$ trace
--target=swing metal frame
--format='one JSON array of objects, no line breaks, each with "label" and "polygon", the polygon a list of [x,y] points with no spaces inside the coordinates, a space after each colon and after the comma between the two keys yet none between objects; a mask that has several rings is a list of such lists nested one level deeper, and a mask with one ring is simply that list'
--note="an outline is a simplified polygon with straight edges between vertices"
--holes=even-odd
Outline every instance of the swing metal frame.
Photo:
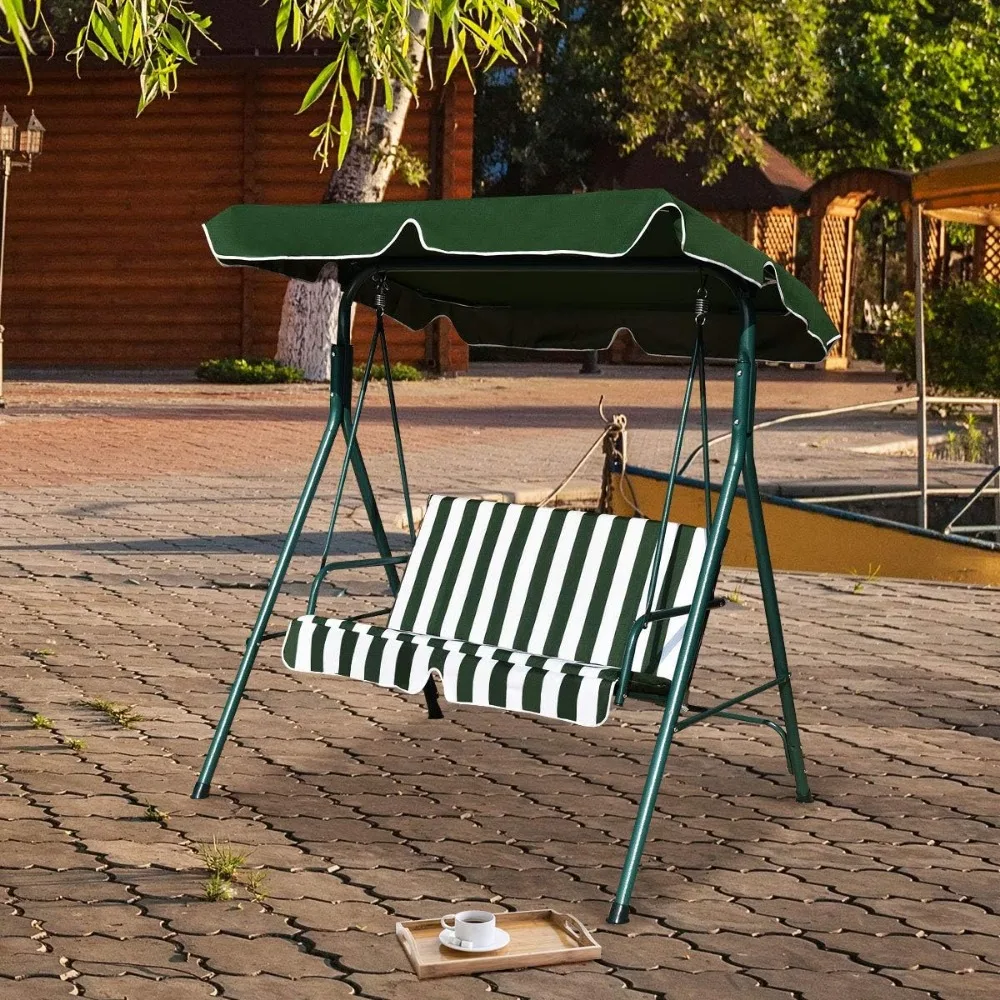
[{"label": "swing metal frame", "polygon": [[[334,569],[383,567],[392,595],[399,593],[399,568],[409,557],[392,553],[356,435],[377,349],[385,365],[389,404],[410,538],[416,535],[380,303],[379,289],[396,271],[521,273],[528,267],[544,272],[644,271],[653,274],[712,274],[730,288],[739,309],[740,331],[735,367],[729,455],[713,512],[707,461],[708,450],[703,448],[707,549],[690,608],[664,610],[651,608],[634,623],[628,642],[616,698],[620,706],[629,695],[663,704],[663,713],[608,923],[628,922],[629,902],[675,733],[695,723],[717,717],[767,726],[780,736],[798,802],[811,801],[804,763],[754,457],[753,435],[756,383],[756,286],[723,267],[709,262],[664,262],[656,260],[583,258],[570,261],[537,257],[529,261],[400,259],[363,265],[346,279],[339,308],[326,424],[287,533],[192,794],[196,800],[207,797],[216,768],[262,642],[285,634],[266,631],[276,600],[337,439],[342,435],[345,445],[320,567],[309,592],[308,612],[313,614],[323,582]],[[686,697],[710,610],[722,604],[714,596],[734,500],[741,478],[748,507],[775,677],[709,708],[685,710]],[[689,613],[675,673],[667,691],[631,671],[631,661],[640,632],[651,623],[682,612]],[[658,562],[662,550],[694,386],[699,385],[702,442],[708,440],[703,311],[696,311],[696,330],[655,557]],[[353,469],[379,556],[331,560],[330,550],[348,476]],[[356,406],[352,407],[353,384],[352,307],[363,285],[376,279],[377,322],[359,388]],[[731,710],[773,687],[778,689],[783,724],[759,715]],[[425,690],[430,716],[441,717],[433,678]]]}]

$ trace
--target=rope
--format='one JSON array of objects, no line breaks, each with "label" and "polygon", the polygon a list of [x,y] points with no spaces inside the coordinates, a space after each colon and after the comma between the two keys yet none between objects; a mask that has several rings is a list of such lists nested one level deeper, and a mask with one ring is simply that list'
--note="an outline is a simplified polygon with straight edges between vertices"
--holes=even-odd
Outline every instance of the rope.
[{"label": "rope", "polygon": [[[599,447],[603,445],[606,458],[612,457],[620,461],[623,482],[626,477],[625,473],[627,454],[627,417],[623,414],[614,414],[609,418],[605,415],[603,407],[604,399],[603,394],[600,398],[598,409],[601,419],[605,421],[605,426],[596,439],[569,473],[560,483],[538,506],[544,507],[552,502],[576,476]],[[602,482],[601,510],[606,510],[611,506],[605,502],[610,499],[605,495],[604,483]],[[622,496],[628,506],[636,513],[640,513],[634,502],[634,490],[632,499]]]}]

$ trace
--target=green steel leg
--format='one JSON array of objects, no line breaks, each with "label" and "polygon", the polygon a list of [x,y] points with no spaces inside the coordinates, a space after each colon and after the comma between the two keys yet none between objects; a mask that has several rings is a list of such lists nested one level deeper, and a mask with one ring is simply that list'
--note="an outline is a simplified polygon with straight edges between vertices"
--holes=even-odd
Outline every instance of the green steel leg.
[{"label": "green steel leg", "polygon": [[735,374],[733,409],[733,431],[728,462],[722,483],[715,515],[708,537],[705,559],[691,604],[692,610],[686,626],[675,673],[654,748],[616,896],[608,917],[609,924],[628,923],[630,900],[683,699],[689,683],[707,619],[708,609],[721,564],[729,519],[739,479],[745,463],[748,433],[752,420],[753,380],[755,369],[755,327],[753,305],[744,294],[741,298],[743,325]]},{"label": "green steel leg", "polygon": [[192,794],[193,799],[202,799],[208,796],[213,775],[244,691],[277,597],[299,538],[335,439],[342,423],[342,411],[339,398],[335,395],[331,400],[330,411],[325,429],[296,508],[291,524],[243,655]]},{"label": "green steel leg", "polygon": [[787,737],[785,744],[787,761],[795,782],[796,798],[799,802],[810,802],[812,798],[805,769],[777,596],[764,519],[763,511],[754,459],[752,433],[749,438],[744,468],[744,484],[766,617],[772,655]]},{"label": "green steel leg", "polygon": [[250,636],[192,793],[194,800],[208,797],[213,775],[251,672],[272,611],[324,471],[336,437],[344,424],[345,416],[344,402],[350,400],[350,340],[349,325],[351,305],[359,285],[370,276],[370,271],[359,272],[344,290],[339,311],[337,348],[333,355],[330,391],[330,408],[325,428]]}]

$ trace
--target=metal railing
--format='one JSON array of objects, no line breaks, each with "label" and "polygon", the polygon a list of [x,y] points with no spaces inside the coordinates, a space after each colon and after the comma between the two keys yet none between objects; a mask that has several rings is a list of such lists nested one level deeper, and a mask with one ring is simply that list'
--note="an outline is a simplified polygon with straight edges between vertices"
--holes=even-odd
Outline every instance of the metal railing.
[{"label": "metal railing", "polygon": [[[949,496],[966,497],[966,502],[943,529],[945,533],[972,535],[977,534],[993,534],[1000,538],[1000,398],[927,396],[914,395],[881,401],[790,414],[753,424],[754,431],[794,422],[852,413],[917,404],[918,412],[923,401],[924,420],[918,420],[917,452],[918,476],[917,488],[910,490],[873,491],[816,497],[799,498],[806,503],[829,503],[918,498],[918,524],[926,528],[928,498],[932,496]],[[927,451],[926,410],[927,406],[971,406],[988,408],[991,416],[994,469],[971,490],[967,487],[929,487],[927,483]],[[989,492],[994,494],[995,510],[995,523],[991,525],[961,525],[957,523],[981,496]],[[701,452],[730,439],[732,433],[728,432],[713,437],[693,450],[679,468],[678,475],[682,475]],[[990,483],[995,480],[995,486],[990,490]]]}]

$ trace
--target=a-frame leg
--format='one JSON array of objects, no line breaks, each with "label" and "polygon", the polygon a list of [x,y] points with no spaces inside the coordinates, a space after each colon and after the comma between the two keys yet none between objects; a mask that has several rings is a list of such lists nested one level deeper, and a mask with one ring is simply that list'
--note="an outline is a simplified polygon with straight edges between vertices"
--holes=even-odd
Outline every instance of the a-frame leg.
[{"label": "a-frame leg", "polygon": [[628,850],[620,876],[618,889],[608,917],[609,924],[628,923],[630,899],[682,705],[701,643],[708,614],[708,607],[720,569],[730,515],[738,483],[744,468],[747,443],[747,431],[752,422],[753,385],[755,377],[755,327],[752,303],[745,296],[741,298],[743,329],[735,372],[731,447],[714,518],[709,532],[705,557],[692,601],[678,660],[636,816]]},{"label": "a-frame leg", "polygon": [[208,796],[213,775],[251,672],[278,595],[338,432],[342,424],[342,410],[339,398],[333,395],[327,423],[283,545],[235,677],[230,689],[198,778],[193,789],[192,798],[202,799]]},{"label": "a-frame leg", "polygon": [[812,798],[806,774],[789,671],[775,583],[767,539],[762,504],[755,465],[751,429],[744,468],[744,484],[769,637],[786,735],[785,745],[788,768],[795,780],[796,798],[799,802],[810,802]]}]

